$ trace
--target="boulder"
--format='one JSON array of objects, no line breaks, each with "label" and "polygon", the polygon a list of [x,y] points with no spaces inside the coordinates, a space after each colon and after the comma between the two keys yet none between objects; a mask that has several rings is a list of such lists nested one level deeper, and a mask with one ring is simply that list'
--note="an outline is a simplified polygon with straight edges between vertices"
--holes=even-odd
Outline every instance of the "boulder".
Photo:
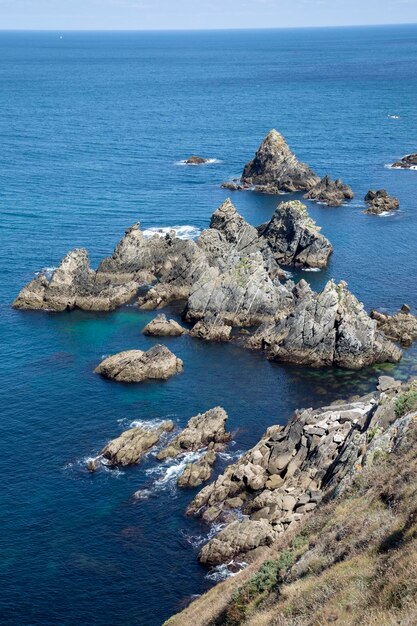
[{"label": "boulder", "polygon": [[391,167],[397,169],[417,169],[417,153],[413,153],[408,155],[407,155],[402,158],[398,161],[394,163]]},{"label": "boulder", "polygon": [[169,349],[162,345],[158,344],[145,352],[140,350],[132,350],[126,351],[107,357],[98,365],[94,371],[107,378],[122,382],[139,382],[152,379],[165,380],[183,371],[183,362],[172,353]]},{"label": "boulder", "polygon": [[209,159],[201,157],[201,156],[192,155],[185,160],[186,165],[197,165],[204,164],[210,161],[209,160]]},{"label": "boulder", "polygon": [[331,177],[327,175],[323,178],[304,195],[304,198],[312,200],[335,207],[339,206],[347,200],[350,200],[355,196],[350,186],[344,183],[340,178],[335,180],[331,179]]},{"label": "boulder", "polygon": [[143,330],[143,334],[149,336],[161,337],[162,336],[180,336],[188,333],[188,330],[180,325],[179,323],[172,319],[167,319],[165,314],[160,314],[146,325]]},{"label": "boulder", "polygon": [[391,196],[386,190],[382,189],[377,191],[371,190],[367,192],[364,199],[368,206],[364,213],[371,214],[376,214],[376,215],[399,209],[399,202],[398,198]]},{"label": "boulder", "polygon": [[278,205],[271,220],[258,228],[259,235],[267,242],[277,262],[288,266],[292,265],[302,267],[316,267],[321,268],[327,265],[328,259],[333,250],[331,243],[320,233],[320,229],[310,217],[305,205],[298,201],[288,201]]},{"label": "boulder", "polygon": [[108,460],[111,466],[124,466],[136,464],[141,460],[145,453],[158,443],[162,435],[173,430],[175,424],[171,421],[165,421],[158,428],[135,427],[124,432],[118,437],[107,444],[100,453],[104,458]]},{"label": "boulder", "polygon": [[225,427],[227,416],[226,411],[220,407],[216,407],[206,412],[193,417],[189,420],[185,428],[163,449],[158,453],[157,457],[160,461],[169,458],[174,458],[187,452],[197,451],[206,447],[212,444],[212,450],[214,444],[222,444],[230,440],[230,434],[226,432]]},{"label": "boulder", "polygon": [[417,338],[417,317],[411,313],[409,307],[404,304],[400,311],[392,315],[385,314],[375,310],[371,311],[371,318],[375,320],[379,330],[385,334],[385,336],[392,340],[400,343],[406,347],[410,346]]},{"label": "boulder", "polygon": [[194,463],[187,464],[183,472],[178,479],[177,485],[182,488],[193,488],[200,485],[211,477],[212,473],[212,467],[216,460],[217,456],[215,450],[209,450],[201,459]]},{"label": "boulder", "polygon": [[265,193],[291,192],[301,190],[308,190],[318,182],[319,178],[307,165],[299,161],[290,149],[282,135],[275,130],[271,130],[260,145],[253,160],[245,165],[240,182],[246,187],[255,186],[258,191]]},{"label": "boulder", "polygon": [[276,534],[270,524],[265,520],[256,521],[250,520],[232,522],[213,539],[206,544],[201,550],[199,554],[199,559],[202,564],[212,565],[217,565],[228,562],[235,557],[243,553],[246,553],[261,546],[271,545],[276,538]]}]

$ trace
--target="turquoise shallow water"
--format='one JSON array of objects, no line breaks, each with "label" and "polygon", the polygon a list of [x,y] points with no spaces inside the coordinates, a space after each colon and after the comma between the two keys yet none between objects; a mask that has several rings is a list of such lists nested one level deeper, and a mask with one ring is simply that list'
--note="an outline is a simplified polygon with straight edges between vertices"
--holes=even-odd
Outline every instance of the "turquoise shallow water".
[{"label": "turquoise shallow water", "polygon": [[[122,620],[127,625],[155,626],[212,583],[196,560],[197,538],[209,532],[200,522],[185,518],[184,511],[193,494],[175,490],[175,468],[167,466],[159,472],[151,457],[137,469],[88,475],[82,461],[135,420],[173,419],[181,426],[196,412],[221,404],[227,409],[234,438],[231,455],[254,444],[268,425],[285,422],[295,408],[319,404],[370,389],[382,368],[362,372],[314,371],[267,363],[262,356],[230,346],[208,345],[184,337],[164,341],[185,363],[185,373],[167,382],[128,386],[109,383],[92,374],[103,354],[153,344],[139,332],[154,314],[127,307],[110,314],[67,313],[62,315],[12,311],[9,305],[22,285],[41,267],[54,267],[70,247],[87,246],[94,264],[114,247],[126,227],[140,219],[144,227],[176,225],[207,226],[211,212],[228,196],[218,183],[237,175],[270,127],[281,130],[296,153],[320,174],[342,175],[358,195],[350,205],[336,210],[309,203],[309,210],[336,248],[329,267],[321,273],[301,273],[318,289],[329,277],[344,278],[369,309],[375,306],[393,311],[405,301],[417,306],[416,207],[417,172],[391,171],[384,165],[417,148],[417,27],[211,33],[64,33],[0,33],[0,203],[1,307],[0,472],[4,483],[0,495],[0,596],[1,622],[7,626],[88,623],[100,626]],[[385,187],[401,199],[401,212],[389,218],[363,216],[362,197],[370,187]],[[232,196],[237,208],[253,225],[268,220],[278,199],[246,192]],[[193,152],[219,161],[203,167],[186,168],[177,162]],[[406,377],[415,368],[415,349],[410,349],[399,366],[387,370]],[[150,489],[150,498],[136,502],[131,496],[137,489]]]}]

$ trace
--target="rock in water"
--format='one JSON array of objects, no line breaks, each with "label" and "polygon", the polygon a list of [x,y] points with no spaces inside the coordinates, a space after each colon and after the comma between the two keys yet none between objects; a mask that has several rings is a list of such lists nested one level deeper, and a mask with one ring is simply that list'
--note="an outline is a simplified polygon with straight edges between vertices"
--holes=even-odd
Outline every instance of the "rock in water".
[{"label": "rock in water", "polygon": [[392,168],[409,169],[417,169],[417,153],[413,153],[405,156],[403,158],[396,162],[391,166]]},{"label": "rock in water", "polygon": [[178,478],[177,485],[182,488],[193,488],[200,485],[211,477],[212,473],[212,467],[216,460],[216,452],[213,450],[209,450],[200,460],[195,463],[187,464],[181,476]]},{"label": "rock in water", "polygon": [[308,213],[305,205],[298,201],[282,202],[276,209],[270,222],[257,228],[260,236],[266,240],[278,264],[306,267],[314,267],[321,268],[326,266],[333,248],[329,241],[320,233],[320,229],[311,218]]},{"label": "rock in water", "polygon": [[139,350],[130,350],[119,353],[106,358],[98,365],[94,371],[107,378],[122,382],[140,382],[146,380],[153,379],[166,380],[174,375],[183,371],[183,362],[172,353],[169,349],[162,345],[158,344],[150,349],[146,352]]},{"label": "rock in water", "polygon": [[194,155],[192,155],[185,160],[186,165],[196,165],[208,163],[209,159]]},{"label": "rock in water", "polygon": [[340,179],[333,180],[328,176],[326,176],[318,182],[315,186],[308,190],[304,197],[305,198],[326,204],[335,207],[340,206],[344,201],[353,199],[354,194],[350,186],[346,184]]},{"label": "rock in water", "polygon": [[364,213],[371,214],[379,214],[399,209],[399,202],[398,198],[391,196],[386,190],[382,189],[377,191],[371,190],[367,193],[364,199],[368,206]]},{"label": "rock in water", "polygon": [[371,313],[371,318],[375,320],[379,330],[383,332],[389,339],[400,342],[404,346],[410,346],[417,338],[417,317],[411,314],[409,307],[404,304],[400,311],[391,316],[374,310]]},{"label": "rock in water", "polygon": [[402,352],[377,329],[376,321],[370,318],[359,301],[348,291],[346,283],[342,282],[337,285],[333,280],[329,281],[321,293],[315,293],[303,279],[293,290],[295,306],[291,313],[283,318],[275,325],[261,327],[247,342],[254,347],[262,347],[267,350],[270,359],[317,367],[334,366],[356,369],[375,363],[400,361]]},{"label": "rock in water", "polygon": [[160,314],[145,326],[143,330],[143,334],[150,336],[160,337],[161,336],[180,336],[188,333],[188,330],[180,325],[175,320],[166,318],[165,314]]},{"label": "rock in water", "polygon": [[138,463],[147,451],[157,444],[164,433],[172,431],[174,427],[174,423],[170,420],[162,423],[161,426],[155,429],[140,427],[132,428],[124,432],[118,437],[107,444],[101,452],[102,456],[109,461],[111,466],[125,466]]},{"label": "rock in water", "polygon": [[137,293],[139,286],[134,280],[129,279],[120,284],[116,284],[104,277],[100,279],[95,271],[91,269],[87,251],[83,249],[75,249],[64,257],[60,265],[53,273],[49,280],[43,273],[24,287],[13,303],[13,308],[26,309],[42,309],[59,311],[70,310],[76,308],[87,310],[112,310],[125,303],[129,302]]},{"label": "rock in water", "polygon": [[245,186],[255,185],[259,191],[270,193],[291,192],[300,190],[304,191],[310,189],[319,181],[319,177],[305,164],[300,162],[289,148],[283,136],[275,130],[271,130],[260,145],[253,160],[248,163],[244,168],[241,180]]},{"label": "rock in water", "polygon": [[197,451],[206,447],[210,444],[222,444],[230,440],[230,434],[226,432],[225,427],[227,416],[226,411],[220,407],[216,407],[204,413],[191,418],[184,429],[169,444],[169,445],[158,453],[157,458],[161,460],[168,458],[174,458],[187,452]]}]

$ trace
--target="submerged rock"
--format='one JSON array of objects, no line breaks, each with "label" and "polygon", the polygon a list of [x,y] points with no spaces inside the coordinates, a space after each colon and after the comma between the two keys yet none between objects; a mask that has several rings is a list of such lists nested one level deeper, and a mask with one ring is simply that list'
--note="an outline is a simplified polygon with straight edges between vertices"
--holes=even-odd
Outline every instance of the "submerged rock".
[{"label": "submerged rock", "polygon": [[317,184],[307,191],[304,198],[320,202],[335,207],[340,206],[345,200],[350,200],[355,196],[350,186],[346,184],[339,178],[333,181],[330,176],[326,176],[317,183]]},{"label": "submerged rock", "polygon": [[396,162],[391,166],[392,168],[411,169],[417,169],[417,153],[413,153],[403,157],[403,158]]},{"label": "submerged rock", "polygon": [[288,146],[283,136],[275,130],[271,130],[260,145],[253,160],[245,166],[241,179],[242,184],[249,187],[255,185],[258,191],[269,193],[291,192],[301,190],[308,190],[318,182],[319,178],[307,165],[299,161]]},{"label": "submerged rock", "polygon": [[174,427],[174,423],[170,420],[164,422],[157,428],[136,427],[123,432],[120,436],[108,443],[103,449],[100,454],[109,461],[111,466],[125,466],[138,463],[149,450],[158,443],[161,437],[164,433],[172,431]]},{"label": "submerged rock", "polygon": [[298,201],[282,202],[276,209],[270,222],[259,227],[258,231],[261,237],[265,239],[276,260],[279,264],[306,267],[314,267],[321,268],[327,265],[328,259],[333,250],[331,243],[320,233],[320,229],[310,217],[305,205]]},{"label": "submerged rock", "polygon": [[132,350],[126,351],[107,357],[98,365],[94,371],[105,377],[121,382],[139,382],[152,379],[166,380],[174,375],[183,371],[183,362],[172,353],[169,349],[162,345],[158,344],[145,352],[140,350]]},{"label": "submerged rock", "polygon": [[227,416],[226,411],[220,407],[216,407],[204,413],[191,418],[184,429],[162,450],[158,453],[157,458],[161,460],[168,458],[174,458],[187,452],[197,451],[206,447],[212,444],[222,444],[230,440],[230,434],[226,432],[225,427]]},{"label": "submerged rock", "polygon": [[249,346],[266,349],[270,359],[317,367],[334,366],[356,369],[375,363],[400,361],[402,352],[378,330],[376,322],[369,317],[361,303],[348,291],[346,283],[342,282],[337,285],[333,280],[329,281],[321,293],[315,293],[303,279],[293,290],[295,307],[288,315],[283,317],[274,325],[264,325],[248,340]]},{"label": "submerged rock", "polygon": [[391,196],[386,190],[382,189],[374,192],[373,190],[368,191],[364,199],[368,206],[364,213],[371,214],[379,214],[399,209],[399,202],[398,198]]},{"label": "submerged rock", "polygon": [[161,336],[180,336],[189,332],[188,330],[172,319],[167,319],[165,314],[160,314],[145,326],[143,330],[143,334],[150,336],[160,337]]},{"label": "submerged rock", "polygon": [[403,305],[400,311],[391,316],[374,310],[371,313],[371,318],[375,320],[380,331],[381,331],[391,340],[400,342],[404,346],[410,346],[417,338],[417,317],[411,313],[408,305]]}]

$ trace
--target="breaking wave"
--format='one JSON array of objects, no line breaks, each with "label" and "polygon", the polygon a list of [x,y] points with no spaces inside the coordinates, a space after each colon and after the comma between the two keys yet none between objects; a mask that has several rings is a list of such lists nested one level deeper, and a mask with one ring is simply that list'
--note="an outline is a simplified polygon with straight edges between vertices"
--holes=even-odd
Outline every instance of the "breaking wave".
[{"label": "breaking wave", "polygon": [[175,162],[175,165],[182,166],[202,166],[206,165],[222,163],[222,161],[216,158],[209,158],[203,163],[187,163],[187,159],[180,160]]},{"label": "breaking wave", "polygon": [[58,267],[46,267],[44,268],[43,268],[39,271],[35,273],[35,276],[38,277],[42,275],[43,275],[49,280],[51,279],[52,275],[57,268]]},{"label": "breaking wave", "polygon": [[311,267],[307,268],[302,268],[302,271],[307,272],[320,272],[321,270],[320,268],[314,267]]},{"label": "breaking wave", "polygon": [[191,225],[184,225],[182,226],[175,226],[157,227],[153,227],[143,230],[143,234],[145,238],[150,238],[155,235],[162,237],[166,236],[171,230],[175,231],[176,237],[184,240],[197,238],[201,233],[201,229]]},{"label": "breaking wave", "polygon": [[229,563],[216,566],[211,569],[206,576],[207,579],[216,582],[220,582],[234,576],[238,573],[248,565],[246,562],[242,561],[241,562],[232,560]]}]

